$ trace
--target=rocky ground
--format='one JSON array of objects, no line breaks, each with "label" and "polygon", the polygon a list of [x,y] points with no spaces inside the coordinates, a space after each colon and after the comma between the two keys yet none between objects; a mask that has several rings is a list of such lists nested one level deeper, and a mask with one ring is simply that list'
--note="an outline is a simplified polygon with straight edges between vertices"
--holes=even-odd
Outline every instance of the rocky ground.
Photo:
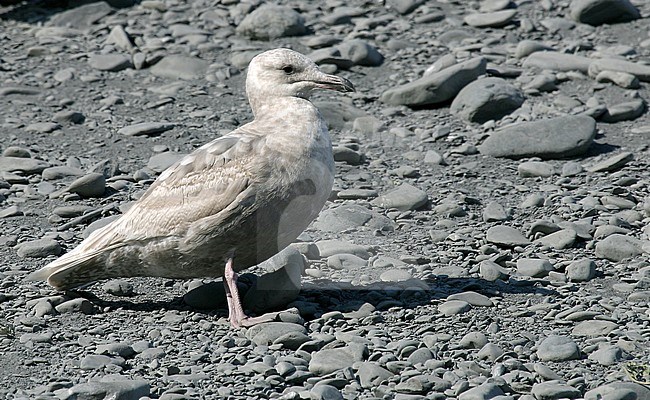
[{"label": "rocky ground", "polygon": [[[400,0],[299,2],[147,0],[139,2],[0,1],[0,399],[268,398],[312,399],[650,399],[650,263],[649,122],[645,99],[650,97],[650,3],[641,0],[443,1]],[[289,47],[309,55],[327,71],[349,78],[358,89],[353,95],[320,94],[314,99],[331,126],[338,172],[331,201],[297,244],[241,279],[248,310],[288,309],[278,321],[236,331],[227,323],[221,283],[207,280],[179,281],[145,278],[99,282],[81,291],[58,293],[44,283],[26,281],[25,276],[76,245],[88,232],[123,212],[178,157],[251,119],[243,88],[245,66],[254,54],[274,47]]]}]

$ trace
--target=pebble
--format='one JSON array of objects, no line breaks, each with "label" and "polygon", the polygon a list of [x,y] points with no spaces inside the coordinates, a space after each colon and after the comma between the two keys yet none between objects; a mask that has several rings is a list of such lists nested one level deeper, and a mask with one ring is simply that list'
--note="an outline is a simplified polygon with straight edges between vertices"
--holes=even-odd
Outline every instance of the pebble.
[{"label": "pebble", "polygon": [[269,345],[275,342],[279,338],[287,334],[295,332],[305,334],[307,330],[302,326],[297,324],[285,322],[268,322],[259,324],[249,328],[246,333],[247,338],[259,345]]},{"label": "pebble", "polygon": [[243,19],[237,27],[237,33],[254,40],[267,40],[290,36],[299,36],[307,33],[304,18],[297,12],[293,9],[289,7],[270,4],[262,4]]},{"label": "pebble", "polygon": [[98,380],[94,379],[86,383],[81,383],[71,387],[65,391],[66,398],[91,399],[103,399],[107,398],[119,400],[136,399],[149,396],[151,388],[149,383],[144,380],[132,380],[120,375],[116,376],[107,375]]},{"label": "pebble", "polygon": [[552,164],[546,162],[536,161],[527,161],[519,164],[517,168],[519,176],[524,178],[529,177],[547,177],[555,175],[556,173],[555,169]]},{"label": "pebble", "polygon": [[482,260],[479,266],[479,272],[481,278],[491,282],[501,279],[504,280],[509,276],[509,272],[506,268],[502,267],[498,264],[493,261],[489,260]]},{"label": "pebble", "polygon": [[577,234],[574,230],[570,229],[562,229],[562,230],[552,233],[541,238],[535,241],[536,242],[549,247],[560,250],[569,248],[573,247],[573,246],[577,239]]},{"label": "pebble", "polygon": [[517,272],[519,275],[531,277],[542,277],[547,276],[549,272],[554,270],[553,265],[547,260],[541,259],[525,258],[517,260]]},{"label": "pebble", "polygon": [[71,193],[75,193],[83,197],[90,198],[103,196],[106,189],[106,179],[104,175],[99,173],[88,173],[72,182],[68,188],[67,191]]},{"label": "pebble", "polygon": [[312,388],[310,392],[311,394],[311,398],[315,400],[343,400],[344,398],[340,390],[333,386],[326,384],[317,384]]},{"label": "pebble", "polygon": [[514,228],[503,225],[497,225],[488,229],[486,236],[486,240],[491,243],[507,247],[522,246],[526,246],[531,243],[521,232]]},{"label": "pebble", "polygon": [[62,253],[62,249],[60,245],[56,240],[44,238],[37,240],[22,243],[17,246],[17,253],[20,257],[27,258],[44,258],[52,255],[57,256]]},{"label": "pebble", "polygon": [[156,154],[150,157],[146,167],[158,173],[162,172],[184,157],[186,155],[168,151],[162,153]]},{"label": "pebble", "polygon": [[610,321],[600,320],[590,320],[581,322],[573,328],[571,334],[574,336],[593,336],[591,337],[605,336],[618,327],[616,323]]},{"label": "pebble", "polygon": [[180,55],[167,55],[157,62],[154,66],[149,69],[152,74],[159,77],[174,79],[191,80],[202,78],[206,75],[209,66],[209,62],[196,57]]},{"label": "pebble", "polygon": [[484,58],[479,57],[459,63],[404,85],[387,90],[381,95],[380,100],[385,103],[393,105],[421,106],[440,103],[447,101],[455,97],[462,88],[474,80],[479,76],[485,73],[487,64]]},{"label": "pebble", "polygon": [[[572,0],[570,6],[570,17],[576,21],[596,26],[606,23],[623,22],[630,21],[641,17],[638,10],[631,4],[629,0]],[[607,12],[603,12],[605,6]]]},{"label": "pebble", "polygon": [[536,354],[541,361],[548,361],[559,362],[580,358],[580,351],[577,344],[569,337],[557,335],[551,335],[543,340],[538,347]]},{"label": "pebble", "polygon": [[588,281],[592,279],[596,276],[596,265],[594,261],[588,258],[584,258],[579,260],[574,261],[566,267],[566,273],[567,277],[570,281],[577,282],[581,282]]},{"label": "pebble", "polygon": [[55,131],[61,129],[61,125],[57,123],[53,122],[35,122],[37,123],[32,123],[26,126],[25,129],[27,132],[46,133],[50,133]]},{"label": "pebble", "polygon": [[381,195],[372,201],[371,203],[387,209],[394,208],[402,211],[415,210],[425,205],[428,201],[428,197],[426,192],[407,183],[404,183],[387,193]]},{"label": "pebble", "polygon": [[115,296],[124,297],[129,297],[135,295],[134,287],[129,281],[121,279],[116,279],[106,282],[101,288],[107,293]]},{"label": "pebble", "polygon": [[83,298],[76,298],[66,301],[65,301],[55,307],[56,311],[62,314],[67,313],[80,313],[88,315],[95,314],[96,310],[94,305],[88,300]]},{"label": "pebble", "polygon": [[18,157],[10,157],[0,156],[0,172],[6,172],[21,171],[24,173],[29,175],[34,174],[39,174],[51,165],[47,162],[39,159]]},{"label": "pebble", "polygon": [[394,373],[391,372],[374,362],[364,362],[357,365],[357,375],[359,379],[362,388],[371,388],[375,387],[393,377]]},{"label": "pebble", "polygon": [[94,54],[89,57],[88,63],[89,62],[90,67],[102,71],[106,71],[115,72],[123,70],[132,67],[131,60],[128,56],[120,54]]},{"label": "pebble", "polygon": [[596,133],[596,123],[593,118],[586,116],[564,116],[555,118],[523,123],[505,127],[492,133],[478,148],[481,153],[495,157],[521,158],[526,157],[539,157],[545,159],[565,158],[582,154],[590,147]]},{"label": "pebble", "polygon": [[624,167],[628,163],[634,159],[633,153],[629,152],[622,152],[622,153],[609,157],[591,166],[587,167],[588,172],[608,172],[615,171]]},{"label": "pebble", "polygon": [[483,211],[482,217],[484,222],[498,222],[507,220],[510,216],[506,210],[502,205],[497,202],[492,201],[486,205]]},{"label": "pebble", "polygon": [[161,133],[174,128],[176,124],[161,122],[143,122],[124,127],[118,130],[118,133],[128,136],[153,136],[161,134]]},{"label": "pebble", "polygon": [[588,359],[595,361],[602,365],[607,366],[612,366],[618,364],[623,358],[623,352],[621,348],[617,346],[608,345],[602,347],[590,354],[589,353]]},{"label": "pebble", "polygon": [[464,17],[463,20],[468,25],[479,28],[494,28],[506,25],[513,20],[517,13],[517,11],[513,9],[505,10],[483,13],[478,13],[470,14]]},{"label": "pebble", "polygon": [[352,229],[358,229],[362,227],[373,230],[378,230],[388,232],[394,230],[394,223],[388,218],[375,211],[371,210],[366,207],[356,204],[344,204],[338,207],[323,210],[313,225],[318,229],[327,232],[339,232]]},{"label": "pebble", "polygon": [[610,383],[601,385],[593,389],[586,391],[584,395],[584,400],[597,400],[606,399],[617,400],[640,399],[650,398],[650,389],[639,384],[631,382],[612,382]]},{"label": "pebble", "polygon": [[542,51],[532,53],[524,60],[523,65],[524,68],[533,68],[541,70],[547,70],[559,72],[579,71],[585,74],[588,73],[592,60],[589,58],[583,56],[558,52],[552,51]]},{"label": "pebble", "polygon": [[625,235],[616,233],[608,236],[596,244],[595,253],[596,257],[603,258],[616,262],[635,257],[643,253],[641,241],[632,237]]},{"label": "pebble", "polygon": [[479,79],[470,83],[459,91],[451,105],[450,112],[470,122],[482,123],[492,120],[497,120],[519,108],[524,102],[524,97],[520,90],[516,88],[503,79],[494,77],[490,78]]},{"label": "pebble", "polygon": [[438,306],[438,310],[442,315],[449,316],[455,315],[467,312],[471,309],[471,305],[467,302],[462,300],[448,300]]},{"label": "pebble", "polygon": [[458,397],[459,400],[480,400],[497,399],[506,394],[503,391],[497,384],[493,383],[485,382],[485,383],[470,389],[460,394]]},{"label": "pebble", "polygon": [[337,254],[352,254],[366,260],[371,256],[366,247],[343,241],[331,239],[329,240],[323,240],[316,242],[320,256],[324,258]]},{"label": "pebble", "polygon": [[357,343],[351,343],[343,347],[330,349],[323,349],[313,353],[309,365],[310,372],[320,376],[328,374],[348,367],[359,361],[364,361],[367,356],[368,350],[365,345]]}]

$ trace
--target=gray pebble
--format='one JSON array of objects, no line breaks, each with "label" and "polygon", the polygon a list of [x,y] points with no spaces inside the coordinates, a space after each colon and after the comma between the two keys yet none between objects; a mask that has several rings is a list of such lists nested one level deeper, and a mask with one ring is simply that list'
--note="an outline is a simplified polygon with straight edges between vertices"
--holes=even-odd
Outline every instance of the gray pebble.
[{"label": "gray pebble", "polygon": [[530,244],[530,241],[520,232],[516,229],[505,225],[497,225],[488,229],[486,236],[486,240],[491,243],[507,247],[524,246]]},{"label": "gray pebble", "polygon": [[102,197],[106,188],[106,179],[104,175],[99,173],[88,173],[72,182],[67,190],[71,193],[75,193],[83,197]]},{"label": "gray pebble", "polygon": [[17,246],[17,253],[20,257],[27,258],[43,258],[52,255],[58,256],[62,253],[62,249],[60,245],[56,240],[44,238],[42,239],[22,243]]},{"label": "gray pebble", "polygon": [[579,358],[580,352],[576,343],[568,337],[556,335],[552,335],[542,341],[537,350],[537,355],[541,361],[552,361],[557,362],[570,360]]},{"label": "gray pebble", "polygon": [[531,277],[543,277],[548,275],[548,273],[554,269],[552,264],[548,260],[542,259],[525,258],[517,260],[517,272],[519,275]]},{"label": "gray pebble", "polygon": [[450,109],[451,113],[459,116],[468,121],[478,123],[482,123],[492,120],[497,120],[520,107],[524,101],[524,97],[520,90],[511,85],[501,78],[483,78],[470,83],[461,90],[454,99]]}]

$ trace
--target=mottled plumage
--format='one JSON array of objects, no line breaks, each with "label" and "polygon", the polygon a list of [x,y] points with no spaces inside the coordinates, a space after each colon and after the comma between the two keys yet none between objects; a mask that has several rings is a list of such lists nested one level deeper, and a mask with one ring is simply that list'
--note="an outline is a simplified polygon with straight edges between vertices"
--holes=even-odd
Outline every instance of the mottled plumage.
[{"label": "mottled plumage", "polygon": [[293,241],[317,215],[331,192],[334,168],[330,140],[325,123],[316,108],[307,98],[315,88],[352,91],[352,85],[342,78],[322,73],[313,62],[299,53],[286,49],[276,49],[258,55],[251,62],[247,76],[247,94],[255,117],[253,121],[199,148],[163,172],[142,197],[120,218],[95,232],[72,251],[32,274],[31,279],[44,279],[57,289],[70,289],[97,280],[116,277],[153,276],[175,278],[222,277],[229,261],[236,271],[250,267],[274,255]]}]

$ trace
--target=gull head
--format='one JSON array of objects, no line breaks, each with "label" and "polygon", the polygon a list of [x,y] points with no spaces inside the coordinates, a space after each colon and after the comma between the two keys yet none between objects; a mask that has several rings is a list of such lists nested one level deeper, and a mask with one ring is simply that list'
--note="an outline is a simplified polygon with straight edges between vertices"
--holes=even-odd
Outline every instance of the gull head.
[{"label": "gull head", "polygon": [[314,90],[321,89],[327,89],[342,92],[351,92],[355,90],[351,82],[344,78],[324,73],[312,60],[300,53],[286,48],[281,48],[267,51],[255,56],[249,64],[246,81],[246,90],[249,100],[253,103],[260,98],[267,99],[281,97],[297,97],[308,99]]}]

